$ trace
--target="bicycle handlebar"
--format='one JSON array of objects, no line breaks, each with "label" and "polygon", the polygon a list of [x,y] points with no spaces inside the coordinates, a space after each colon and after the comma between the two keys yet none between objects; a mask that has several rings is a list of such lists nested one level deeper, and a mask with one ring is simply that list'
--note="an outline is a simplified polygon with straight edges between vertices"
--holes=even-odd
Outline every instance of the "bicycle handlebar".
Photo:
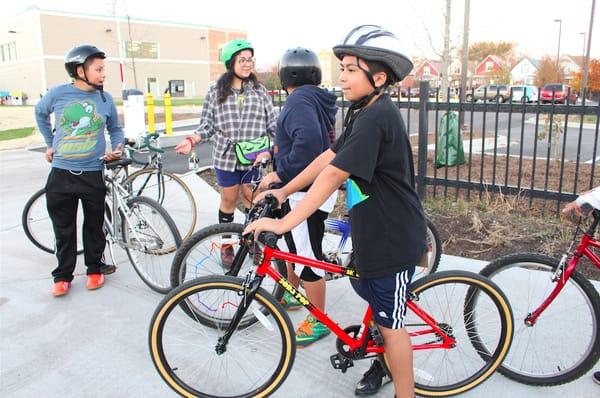
[{"label": "bicycle handlebar", "polygon": [[[279,207],[278,199],[273,194],[267,194],[264,199],[257,203],[248,216],[248,219],[253,221],[271,215],[273,210]],[[274,248],[280,236],[272,232],[264,231],[259,234],[258,240],[268,246]],[[254,239],[252,232],[243,237],[250,242]]]}]

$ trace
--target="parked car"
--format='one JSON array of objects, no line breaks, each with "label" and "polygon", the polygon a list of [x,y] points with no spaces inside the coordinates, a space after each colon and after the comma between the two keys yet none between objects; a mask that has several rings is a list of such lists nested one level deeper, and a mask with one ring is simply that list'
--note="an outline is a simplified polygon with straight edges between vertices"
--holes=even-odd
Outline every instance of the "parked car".
[{"label": "parked car", "polygon": [[557,83],[551,83],[545,85],[542,89],[540,93],[540,99],[542,103],[547,103],[552,102],[557,103],[564,104],[568,101],[569,104],[576,104],[578,96],[576,92],[569,85]]},{"label": "parked car", "polygon": [[512,101],[515,102],[529,103],[538,101],[539,92],[538,88],[534,86],[522,85],[512,85]]},{"label": "parked car", "polygon": [[476,102],[480,100],[489,101],[497,101],[501,103],[505,102],[509,99],[510,95],[510,85],[506,84],[490,84],[481,86],[473,91],[466,94],[466,100],[470,102]]},{"label": "parked car", "polygon": [[[414,88],[410,88],[410,97],[413,98],[419,98],[420,96],[420,88],[418,87],[412,87]],[[405,98],[408,97],[409,92],[409,88],[401,88],[400,91],[400,95]],[[431,97],[435,97],[436,95],[436,88],[430,88],[429,91],[428,96]]]}]

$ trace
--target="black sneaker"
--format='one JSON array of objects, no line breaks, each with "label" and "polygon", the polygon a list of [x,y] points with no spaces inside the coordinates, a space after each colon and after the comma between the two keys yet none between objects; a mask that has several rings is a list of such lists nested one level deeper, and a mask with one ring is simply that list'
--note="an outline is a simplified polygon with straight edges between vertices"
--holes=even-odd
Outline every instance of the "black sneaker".
[{"label": "black sneaker", "polygon": [[105,264],[100,267],[100,272],[103,274],[107,275],[111,274],[115,272],[117,268],[115,265],[107,264]]},{"label": "black sneaker", "polygon": [[600,371],[598,371],[593,374],[593,380],[598,384],[600,384]]},{"label": "black sneaker", "polygon": [[371,366],[363,376],[357,385],[355,391],[355,395],[360,396],[372,395],[377,393],[382,386],[390,382],[391,378],[387,374],[383,368],[378,360],[373,360]]}]

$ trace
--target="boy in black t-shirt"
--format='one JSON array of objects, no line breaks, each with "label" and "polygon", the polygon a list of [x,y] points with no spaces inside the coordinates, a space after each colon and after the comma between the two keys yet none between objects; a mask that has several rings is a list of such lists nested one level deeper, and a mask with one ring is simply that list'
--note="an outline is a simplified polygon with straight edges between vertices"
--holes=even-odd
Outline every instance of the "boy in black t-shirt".
[{"label": "boy in black t-shirt", "polygon": [[[344,122],[345,131],[329,150],[320,155],[299,175],[279,190],[271,191],[281,202],[292,193],[313,182],[303,201],[281,220],[261,219],[249,225],[244,232],[271,231],[280,234],[288,231],[308,217],[346,180],[348,207],[352,224],[352,235],[356,264],[360,277],[357,291],[373,308],[374,318],[382,334],[397,397],[414,397],[414,385],[411,341],[403,325],[407,291],[416,265],[426,249],[426,224],[423,210],[414,188],[414,174],[411,148],[399,110],[384,92],[386,87],[404,78],[412,68],[412,63],[400,50],[399,40],[392,34],[377,26],[365,25],[353,29],[333,51],[341,61],[340,85],[346,98],[353,102]],[[381,377],[378,384],[365,389],[361,384],[369,382],[369,370],[355,392],[364,395],[376,392],[381,385]],[[382,367],[374,362],[375,372]]]}]

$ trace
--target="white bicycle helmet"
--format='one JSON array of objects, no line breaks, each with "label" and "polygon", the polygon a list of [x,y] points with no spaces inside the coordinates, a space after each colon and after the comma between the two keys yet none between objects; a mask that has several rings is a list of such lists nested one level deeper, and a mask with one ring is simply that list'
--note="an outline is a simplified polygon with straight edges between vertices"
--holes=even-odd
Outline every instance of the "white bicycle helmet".
[{"label": "white bicycle helmet", "polygon": [[344,55],[352,55],[367,61],[374,61],[383,63],[395,74],[394,79],[391,79],[393,83],[401,80],[408,75],[413,68],[413,64],[409,57],[403,53],[401,41],[392,33],[376,25],[362,25],[353,29],[344,39],[341,43],[333,47],[333,51],[337,58],[341,60]]}]

